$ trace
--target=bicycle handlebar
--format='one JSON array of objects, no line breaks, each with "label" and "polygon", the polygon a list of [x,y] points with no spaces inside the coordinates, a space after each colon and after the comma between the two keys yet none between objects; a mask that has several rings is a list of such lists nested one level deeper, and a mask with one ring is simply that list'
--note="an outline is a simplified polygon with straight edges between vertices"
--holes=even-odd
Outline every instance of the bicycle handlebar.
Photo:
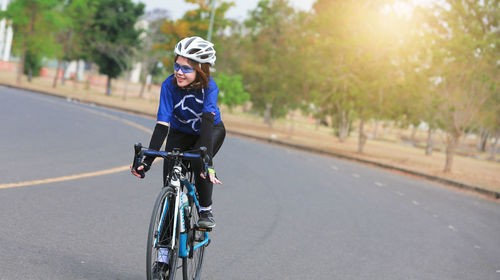
[{"label": "bicycle handlebar", "polygon": [[209,160],[206,147],[201,147],[197,149],[191,150],[185,152],[181,152],[177,150],[170,152],[159,151],[147,149],[148,148],[143,147],[141,143],[137,143],[134,145],[135,155],[138,157],[148,156],[155,157],[170,158],[174,158],[178,157],[187,159],[200,158],[205,161]]},{"label": "bicycle handlebar", "polygon": [[[141,143],[136,143],[134,146],[134,152],[133,169],[135,170],[142,162],[144,156],[168,158],[176,159],[174,158],[189,159],[193,159],[200,158],[203,163],[203,172],[206,176],[208,166],[209,158],[206,147],[200,147],[200,148],[184,152],[179,152],[181,151],[175,149],[171,152],[157,151],[148,149],[143,147]],[[142,179],[144,177],[144,172],[140,173]]]}]

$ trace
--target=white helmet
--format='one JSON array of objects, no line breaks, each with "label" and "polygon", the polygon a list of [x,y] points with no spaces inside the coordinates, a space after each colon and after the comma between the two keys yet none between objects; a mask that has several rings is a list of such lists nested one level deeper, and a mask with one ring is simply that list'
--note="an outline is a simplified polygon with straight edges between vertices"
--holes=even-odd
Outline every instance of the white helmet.
[{"label": "white helmet", "polygon": [[205,40],[199,37],[195,36],[196,37],[188,37],[183,39],[177,43],[174,50],[175,54],[191,59],[199,63],[209,63],[213,67],[215,63],[216,59],[216,52],[214,48],[212,43]]}]

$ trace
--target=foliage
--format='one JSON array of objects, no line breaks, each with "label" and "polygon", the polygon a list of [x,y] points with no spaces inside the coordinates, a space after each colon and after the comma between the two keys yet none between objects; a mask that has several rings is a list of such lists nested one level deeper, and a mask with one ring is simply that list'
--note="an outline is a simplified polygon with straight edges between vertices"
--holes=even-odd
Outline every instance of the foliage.
[{"label": "foliage", "polygon": [[[390,121],[406,127],[424,122],[432,129],[442,129],[449,134],[445,170],[450,171],[454,150],[461,136],[467,131],[489,129],[489,135],[500,135],[500,59],[500,4],[498,0],[443,0],[425,4],[417,1],[371,0],[348,1],[332,0],[316,0],[311,12],[295,11],[287,0],[260,0],[243,23],[226,19],[226,13],[235,3],[218,0],[215,15],[215,42],[217,53],[215,77],[221,90],[221,101],[231,107],[250,98],[253,109],[262,114],[267,123],[298,108],[318,119],[330,119],[341,140],[345,139],[353,124],[359,123],[359,152],[366,140],[363,124],[368,121]],[[182,38],[195,35],[206,37],[209,28],[211,0],[185,0],[197,6],[178,20],[169,20],[166,16],[150,24],[148,32],[144,33],[140,45],[138,38],[141,31],[134,28],[144,6],[132,4],[130,0],[14,0],[0,17],[7,17],[13,24],[15,34],[13,51],[28,59],[45,56],[72,59],[88,56],[86,50],[91,50],[93,60],[99,64],[101,72],[113,78],[129,68],[132,59],[144,62],[144,72],[168,75],[173,61],[173,47]]]},{"label": "foliage", "polygon": [[61,14],[64,16],[63,20],[63,24],[57,35],[57,39],[63,50],[62,56],[64,59],[69,61],[79,59],[88,59],[90,56],[89,48],[86,47],[90,36],[91,28],[93,25],[93,21],[98,8],[99,0],[73,0],[71,1],[66,1]]},{"label": "foliage", "polygon": [[[199,5],[196,9],[187,11],[182,18],[175,21],[171,20],[165,21],[161,27],[161,31],[165,37],[162,43],[156,45],[155,48],[164,50],[166,55],[162,59],[163,64],[169,66],[173,64],[174,55],[173,50],[177,42],[186,37],[193,36],[198,36],[203,38],[207,37],[209,26],[211,8],[210,4],[211,0],[186,0],[186,2]],[[225,14],[230,7],[234,6],[234,2],[217,1],[219,2],[215,10],[214,33],[220,35],[222,34],[227,26],[231,25],[231,21],[225,18]],[[211,41],[216,45],[216,50],[220,51],[217,37]]]},{"label": "foliage", "polygon": [[244,73],[244,80],[251,95],[253,108],[263,114],[266,122],[271,125],[273,119],[285,115],[291,109],[298,106],[298,101],[300,88],[293,87],[298,82],[294,80],[299,74],[300,62],[294,58],[294,47],[288,38],[293,38],[296,26],[300,26],[300,19],[286,0],[261,0],[255,9],[250,12],[250,18],[244,23],[249,33],[242,37],[243,41],[242,46],[248,53],[241,58],[241,69]]},{"label": "foliage", "polygon": [[433,8],[433,12],[427,10],[424,14],[426,23],[424,32],[433,39],[434,45],[431,51],[433,60],[431,60],[435,86],[441,98],[436,111],[436,115],[442,123],[444,129],[448,132],[447,145],[447,156],[444,171],[447,172],[451,171],[453,156],[456,147],[460,138],[480,116],[481,110],[486,108],[484,104],[492,94],[498,94],[495,86],[498,82],[498,72],[499,66],[496,60],[499,56],[498,38],[500,23],[499,2],[494,0],[479,2],[462,0],[446,2],[446,5],[438,3]]},{"label": "foliage", "polygon": [[244,90],[242,82],[242,75],[230,75],[222,73],[218,73],[215,78],[214,78],[216,82],[220,92],[219,97],[219,101],[223,104],[227,105],[230,111],[236,106],[243,104],[250,99],[250,95]]},{"label": "foliage", "polygon": [[136,5],[130,0],[101,0],[97,8],[92,25],[92,35],[89,42],[92,49],[92,59],[99,67],[99,72],[108,76],[108,84],[106,92],[109,96],[111,88],[110,82],[112,78],[116,78],[130,67],[132,58],[139,45],[139,36],[142,31],[135,28],[135,24],[144,11],[144,4],[140,3]]},{"label": "foliage", "polygon": [[55,42],[53,30],[57,30],[57,26],[61,26],[60,15],[60,11],[63,1],[61,0],[16,0],[9,3],[6,11],[0,13],[0,18],[7,18],[11,23],[14,31],[13,46],[13,51],[21,56],[21,60],[19,67],[17,81],[20,84],[21,78],[20,74],[24,72],[23,68],[25,64],[24,60],[28,51],[31,57],[36,56],[51,56],[60,50],[59,46]]},{"label": "foliage", "polygon": [[32,53],[32,51],[28,49],[25,55],[24,65],[23,70],[24,70],[24,74],[28,76],[28,80],[29,78],[30,82],[32,77],[37,77],[40,75],[40,71],[42,67],[42,58],[39,53]]},{"label": "foliage", "polygon": [[[400,103],[395,102],[404,90],[404,72],[401,68],[402,61],[398,55],[404,47],[407,40],[403,35],[405,23],[391,12],[380,9],[385,5],[389,5],[391,1],[335,1],[319,0],[314,5],[315,14],[312,18],[307,27],[310,31],[307,40],[315,48],[306,63],[308,69],[322,69],[309,78],[314,80],[309,101],[318,109],[317,116],[330,116],[335,120],[334,127],[339,133],[341,141],[345,138],[352,122],[355,117],[360,118],[361,124],[371,118],[381,119],[395,117],[394,112],[401,112]],[[361,128],[359,151],[361,152],[366,138]]]}]

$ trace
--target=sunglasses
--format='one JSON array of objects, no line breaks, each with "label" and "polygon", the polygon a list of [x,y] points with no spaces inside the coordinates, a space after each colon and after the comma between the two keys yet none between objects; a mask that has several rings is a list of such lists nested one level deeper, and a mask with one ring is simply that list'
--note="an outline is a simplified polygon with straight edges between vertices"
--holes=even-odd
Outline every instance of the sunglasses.
[{"label": "sunglasses", "polygon": [[182,70],[183,73],[191,73],[195,71],[195,69],[187,65],[182,65],[182,66],[175,62],[174,65],[175,72],[176,71]]}]

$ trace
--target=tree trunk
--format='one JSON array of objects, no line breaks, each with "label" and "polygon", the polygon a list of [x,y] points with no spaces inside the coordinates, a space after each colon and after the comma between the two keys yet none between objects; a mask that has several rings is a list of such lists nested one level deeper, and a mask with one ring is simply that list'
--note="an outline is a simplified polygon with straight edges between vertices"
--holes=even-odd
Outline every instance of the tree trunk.
[{"label": "tree trunk", "polygon": [[477,151],[481,152],[485,152],[486,150],[487,141],[489,137],[489,133],[488,130],[483,127],[481,127],[480,131],[480,135],[479,140],[477,146]]},{"label": "tree trunk", "polygon": [[24,39],[20,64],[19,64],[17,76],[17,84],[21,84],[22,74],[23,76],[24,70],[24,66],[28,45],[27,47],[26,39],[31,37],[31,35],[33,32],[36,18],[37,14],[37,10],[35,6],[31,14],[30,23],[28,33],[26,37]]},{"label": "tree trunk", "polygon": [[108,74],[107,78],[106,91],[106,95],[109,96],[111,95],[111,78]]},{"label": "tree trunk", "polygon": [[78,60],[76,66],[76,70],[74,75],[71,79],[73,83],[73,88],[76,89],[77,87],[78,77],[79,73],[78,75],[80,64],[80,60]]},{"label": "tree trunk", "polygon": [[342,142],[344,142],[347,138],[349,131],[349,120],[347,116],[348,114],[348,112],[344,110],[341,110],[340,117],[338,125],[339,135],[339,140]]},{"label": "tree trunk", "polygon": [[425,155],[432,155],[433,147],[433,130],[429,125],[427,141],[425,152]]},{"label": "tree trunk", "polygon": [[62,61],[61,59],[58,59],[56,71],[56,74],[55,74],[52,86],[54,88],[56,88],[60,70]]},{"label": "tree trunk", "polygon": [[28,71],[28,82],[31,83],[32,81],[32,68],[29,68]]},{"label": "tree trunk", "polygon": [[271,110],[273,105],[271,103],[267,103],[266,106],[266,108],[264,114],[264,123],[268,124],[271,129],[272,127],[272,121]]},{"label": "tree trunk", "polygon": [[68,69],[69,65],[69,63],[67,62],[63,62],[63,73],[61,79],[61,84],[64,85],[65,85],[66,77],[66,73]]},{"label": "tree trunk", "polygon": [[152,86],[152,82],[150,82],[147,86],[148,89],[147,90],[149,94],[151,91]]},{"label": "tree trunk", "polygon": [[289,115],[291,124],[290,127],[289,131],[291,135],[293,135],[295,128],[294,113],[292,110]]},{"label": "tree trunk", "polygon": [[128,88],[129,82],[131,78],[131,71],[128,71],[127,75],[126,76],[124,87],[123,100],[126,100],[127,98]]},{"label": "tree trunk", "polygon": [[375,126],[373,135],[373,139],[377,139],[378,138],[378,134],[379,120],[375,120]]},{"label": "tree trunk", "polygon": [[384,124],[383,127],[383,133],[382,131],[383,136],[381,137],[386,138],[387,138],[387,136],[389,132],[390,129],[389,124]]},{"label": "tree trunk", "polygon": [[416,142],[416,138],[417,126],[414,125],[412,129],[411,137],[411,141],[414,145]]},{"label": "tree trunk", "polygon": [[447,138],[446,157],[445,166],[443,171],[446,172],[451,172],[452,167],[453,159],[457,145],[461,136],[462,135],[458,134],[455,133],[451,135],[449,134]]},{"label": "tree trunk", "polygon": [[144,92],[146,87],[146,83],[145,79],[141,82],[141,86],[140,93],[139,97],[142,98],[144,97]]},{"label": "tree trunk", "polygon": [[490,157],[489,159],[494,161],[496,156],[497,148],[498,141],[500,137],[500,129],[498,129],[495,136],[495,142],[491,145],[490,149]]},{"label": "tree trunk", "polygon": [[92,74],[92,64],[91,62],[89,67],[88,74],[88,75],[85,87],[86,90],[89,90],[90,89]]},{"label": "tree trunk", "polygon": [[358,153],[363,153],[364,143],[365,145],[366,140],[366,136],[364,133],[364,121],[365,123],[364,117],[361,117],[360,121],[359,132],[358,149]]},{"label": "tree trunk", "polygon": [[21,84],[23,72],[24,72],[24,66],[26,55],[27,48],[27,44],[25,43],[23,43],[23,48],[21,58],[18,67],[17,77],[16,80],[17,84]]},{"label": "tree trunk", "polygon": [[148,74],[146,70],[147,69],[142,69],[141,73],[142,77],[141,86],[139,97],[142,98],[144,97],[144,92],[146,87]]}]

